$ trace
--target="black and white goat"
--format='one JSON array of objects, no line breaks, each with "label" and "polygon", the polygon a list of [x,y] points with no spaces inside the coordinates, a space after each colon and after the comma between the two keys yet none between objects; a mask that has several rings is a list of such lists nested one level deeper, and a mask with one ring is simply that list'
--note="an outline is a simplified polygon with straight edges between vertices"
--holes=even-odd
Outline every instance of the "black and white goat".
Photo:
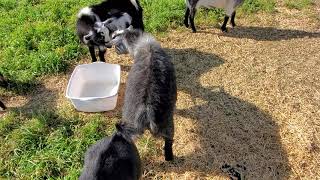
[{"label": "black and white goat", "polygon": [[114,180],[136,180],[140,179],[141,175],[141,162],[139,154],[137,149],[132,139],[132,130],[128,129],[119,124],[116,124],[117,131],[110,137],[106,137],[102,139],[88,149],[86,153],[84,163],[84,167],[79,180],[103,180],[107,179]]},{"label": "black and white goat", "polygon": [[226,26],[228,22],[230,15],[231,17],[231,24],[233,27],[236,26],[235,22],[236,8],[242,4],[244,0],[186,0],[186,9],[184,23],[186,27],[190,27],[188,26],[191,25],[192,31],[196,33],[196,29],[194,23],[194,19],[196,12],[197,9],[202,7],[211,8],[215,7],[219,8],[223,8],[226,12],[224,19],[223,25],[221,26],[221,30],[224,32],[228,31],[227,30]]},{"label": "black and white goat", "polygon": [[123,31],[117,31],[114,35],[113,44],[114,42],[118,54],[123,54],[128,53],[133,57],[134,62],[128,75],[128,79],[126,85],[125,97],[124,101],[123,112],[121,123],[126,127],[130,127],[136,130],[137,135],[142,135],[147,128],[153,135],[162,137],[165,141],[164,152],[165,160],[173,160],[173,153],[172,149],[174,133],[174,125],[173,118],[177,95],[175,69],[170,57],[165,52],[157,41],[149,34],[138,30],[127,29]]},{"label": "black and white goat", "polygon": [[104,55],[106,51],[106,48],[111,48],[110,44],[109,46],[110,37],[106,31],[113,31],[116,29],[120,29],[127,28],[127,26],[132,25],[133,28],[144,30],[143,20],[142,13],[142,8],[137,0],[106,0],[102,2],[102,3],[83,8],[78,14],[77,25],[76,23],[77,30],[77,34],[81,42],[87,45],[89,49],[91,57],[93,62],[97,61],[95,54],[95,48],[99,48],[99,55],[100,61],[105,61]]}]

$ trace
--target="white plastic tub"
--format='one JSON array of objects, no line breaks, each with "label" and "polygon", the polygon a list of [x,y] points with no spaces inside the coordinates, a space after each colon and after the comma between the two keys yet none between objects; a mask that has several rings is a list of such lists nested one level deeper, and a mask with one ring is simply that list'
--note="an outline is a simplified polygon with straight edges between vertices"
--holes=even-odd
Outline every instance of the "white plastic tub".
[{"label": "white plastic tub", "polygon": [[66,92],[66,97],[71,101],[74,106],[78,111],[91,112],[99,112],[111,110],[116,107],[119,86],[120,84],[120,66],[116,64],[111,64],[100,62],[96,62],[90,64],[78,65],[74,70],[69,81]]}]

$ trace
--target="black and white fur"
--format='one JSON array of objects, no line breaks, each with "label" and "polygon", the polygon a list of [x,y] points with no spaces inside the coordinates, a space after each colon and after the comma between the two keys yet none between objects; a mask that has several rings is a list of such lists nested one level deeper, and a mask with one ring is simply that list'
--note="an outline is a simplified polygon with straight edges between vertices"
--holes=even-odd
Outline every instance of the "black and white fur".
[{"label": "black and white fur", "polygon": [[244,0],[186,0],[186,9],[184,23],[186,27],[190,27],[188,26],[191,25],[192,30],[195,34],[196,30],[194,23],[194,19],[196,12],[197,9],[202,7],[211,8],[215,7],[218,8],[222,8],[224,9],[226,13],[223,24],[220,29],[224,32],[228,31],[227,30],[226,26],[230,16],[231,16],[231,24],[234,28],[236,26],[235,22],[236,8],[242,4]]},{"label": "black and white fur", "polygon": [[165,52],[160,45],[150,34],[142,32],[138,30],[130,30],[129,29],[122,31],[116,31],[114,38],[114,42],[118,54],[128,53],[133,57],[134,62],[128,75],[128,79],[126,85],[123,113],[121,122],[124,126],[131,127],[136,130],[137,135],[142,135],[147,128],[153,135],[162,137],[165,141],[164,153],[165,155],[165,160],[173,160],[173,153],[172,149],[174,133],[174,125],[173,118],[177,95],[175,69],[170,57]]},{"label": "black and white fur", "polygon": [[114,180],[136,180],[140,179],[141,175],[141,162],[139,154],[137,149],[132,139],[132,133],[130,129],[126,129],[119,124],[116,124],[117,131],[110,137],[106,137],[102,139],[95,144],[90,147],[85,154],[84,167],[79,180],[103,180],[107,179]]},{"label": "black and white fur", "polygon": [[102,2],[102,3],[83,8],[78,14],[77,25],[76,23],[77,30],[77,34],[81,42],[87,45],[89,49],[91,57],[93,62],[97,61],[95,54],[95,49],[98,48],[99,50],[99,57],[100,61],[105,61],[104,55],[106,51],[106,48],[111,48],[107,41],[109,37],[104,36],[104,31],[98,31],[103,23],[103,22],[107,23],[110,18],[114,20],[115,18],[121,21],[126,19],[124,18],[120,19],[116,18],[120,15],[118,14],[123,15],[123,13],[127,13],[131,18],[129,23],[133,26],[133,28],[144,30],[143,19],[142,15],[143,11],[140,5],[138,0],[106,0]]}]

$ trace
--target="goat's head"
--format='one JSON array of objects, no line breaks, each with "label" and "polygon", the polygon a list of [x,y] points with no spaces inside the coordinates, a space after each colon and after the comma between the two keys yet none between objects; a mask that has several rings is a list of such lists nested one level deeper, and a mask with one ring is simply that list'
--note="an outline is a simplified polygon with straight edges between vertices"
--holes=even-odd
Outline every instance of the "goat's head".
[{"label": "goat's head", "polygon": [[142,35],[142,31],[133,29],[131,25],[130,27],[124,30],[120,30],[116,31],[112,34],[112,44],[115,45],[116,50],[117,54],[125,54],[129,53],[132,54],[134,50],[136,42],[137,42],[138,38]]}]

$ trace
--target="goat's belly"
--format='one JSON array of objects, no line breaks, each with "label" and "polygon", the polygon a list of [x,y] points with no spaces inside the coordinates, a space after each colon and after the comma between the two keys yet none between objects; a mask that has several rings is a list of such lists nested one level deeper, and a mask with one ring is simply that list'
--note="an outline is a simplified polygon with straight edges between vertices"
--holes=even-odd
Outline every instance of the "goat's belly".
[{"label": "goat's belly", "polygon": [[212,8],[214,7],[219,8],[223,8],[227,7],[227,0],[199,0],[196,6],[196,8],[204,7],[208,8]]}]

